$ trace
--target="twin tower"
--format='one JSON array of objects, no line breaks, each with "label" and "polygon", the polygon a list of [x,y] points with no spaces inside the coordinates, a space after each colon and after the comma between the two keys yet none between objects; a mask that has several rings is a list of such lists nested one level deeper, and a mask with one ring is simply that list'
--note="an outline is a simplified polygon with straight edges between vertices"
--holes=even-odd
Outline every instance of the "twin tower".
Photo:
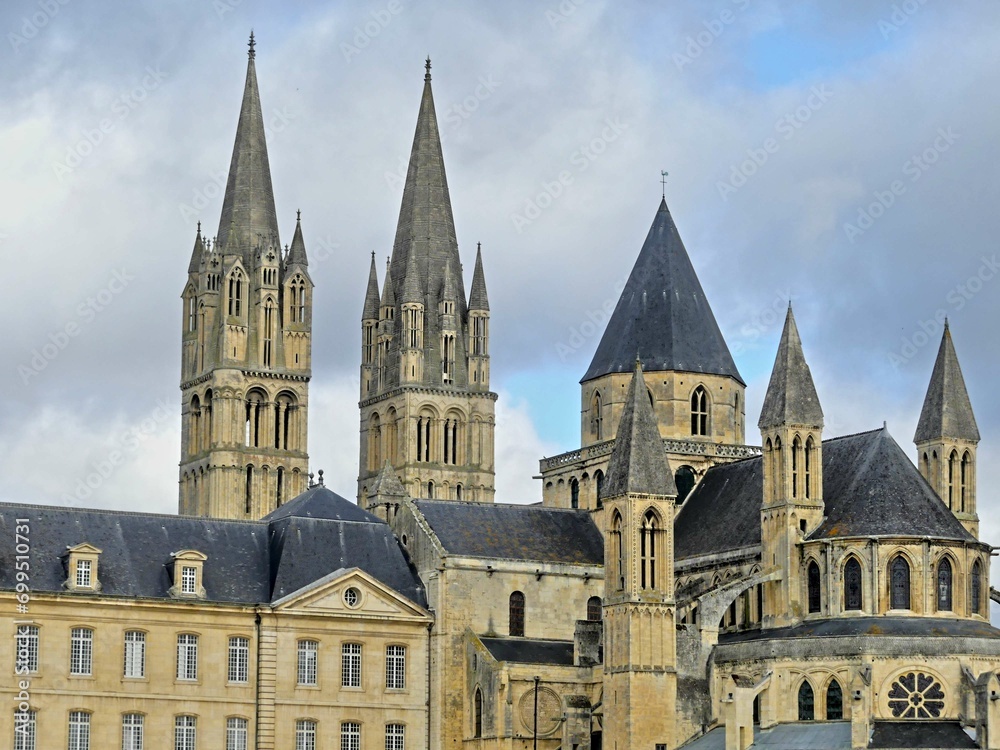
[{"label": "twin tower", "polygon": [[[308,488],[308,387],[311,376],[313,290],[299,216],[290,247],[280,243],[255,66],[254,40],[251,34],[247,76],[218,232],[214,240],[203,237],[199,223],[183,295],[182,418],[179,512],[184,515],[237,519],[259,519]],[[422,497],[490,502],[494,495],[494,407],[497,396],[489,390],[489,307],[481,256],[478,250],[470,291],[466,296],[431,87],[429,60],[391,258],[380,290],[374,253],[362,317],[360,469],[357,490],[361,506],[381,505],[387,491]]]}]

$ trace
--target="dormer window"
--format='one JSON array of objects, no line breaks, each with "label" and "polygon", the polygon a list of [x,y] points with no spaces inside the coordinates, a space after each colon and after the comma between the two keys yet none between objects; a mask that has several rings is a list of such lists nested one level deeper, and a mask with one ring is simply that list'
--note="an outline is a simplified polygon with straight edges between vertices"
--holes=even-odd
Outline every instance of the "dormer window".
[{"label": "dormer window", "polygon": [[203,582],[203,564],[207,560],[207,556],[197,550],[183,550],[172,554],[173,562],[173,585],[170,590],[171,596],[186,598],[204,598],[206,594]]},{"label": "dormer window", "polygon": [[70,590],[97,591],[101,588],[98,575],[98,561],[102,550],[86,543],[67,548],[68,552],[66,588]]}]

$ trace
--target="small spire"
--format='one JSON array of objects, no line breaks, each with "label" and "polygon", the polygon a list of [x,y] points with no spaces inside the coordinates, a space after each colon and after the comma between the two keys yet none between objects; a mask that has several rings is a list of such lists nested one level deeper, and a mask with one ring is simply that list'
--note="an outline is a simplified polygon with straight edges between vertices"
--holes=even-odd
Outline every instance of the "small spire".
[{"label": "small spire", "polygon": [[429,55],[426,59],[425,66],[425,81],[431,81],[431,59]]},{"label": "small spire", "polygon": [[474,310],[489,311],[489,304],[483,268],[481,248],[481,243],[477,243],[477,253],[469,300],[469,309]]},{"label": "small spire", "polygon": [[916,443],[945,438],[958,439],[978,443],[980,435],[950,330],[946,324],[919,419],[914,439]]},{"label": "small spire", "polygon": [[191,259],[189,264],[188,273],[193,274],[198,273],[204,254],[205,248],[201,232],[201,223],[199,221]]},{"label": "small spire", "polygon": [[248,46],[248,56],[250,60],[255,60],[255,39],[253,29],[251,29]]},{"label": "small spire", "polygon": [[287,255],[287,265],[298,265],[302,267],[308,267],[308,261],[301,225],[301,213],[299,210],[296,228],[291,245]]},{"label": "small spire", "polygon": [[377,271],[374,250],[371,255],[371,260],[369,276],[362,317],[362,320],[372,320],[377,321],[379,318],[380,299],[378,286]]},{"label": "small spire", "polygon": [[783,425],[823,426],[823,414],[809,366],[805,360],[800,337],[791,307],[789,307],[758,424],[761,430],[769,429]]},{"label": "small spire", "polygon": [[380,307],[395,307],[395,302],[394,285],[391,276],[390,258],[387,258],[385,275],[380,302]]}]

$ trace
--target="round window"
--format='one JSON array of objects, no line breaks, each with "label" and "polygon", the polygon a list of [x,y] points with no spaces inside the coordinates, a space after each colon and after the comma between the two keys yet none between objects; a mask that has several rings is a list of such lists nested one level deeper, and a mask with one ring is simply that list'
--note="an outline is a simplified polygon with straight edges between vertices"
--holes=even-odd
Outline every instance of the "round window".
[{"label": "round window", "polygon": [[344,594],[344,600],[348,607],[352,608],[358,606],[361,597],[358,589],[351,587],[346,590]]},{"label": "round window", "polygon": [[894,718],[939,718],[943,713],[945,696],[941,684],[932,676],[919,672],[911,672],[900,676],[892,683],[889,695],[889,707]]}]

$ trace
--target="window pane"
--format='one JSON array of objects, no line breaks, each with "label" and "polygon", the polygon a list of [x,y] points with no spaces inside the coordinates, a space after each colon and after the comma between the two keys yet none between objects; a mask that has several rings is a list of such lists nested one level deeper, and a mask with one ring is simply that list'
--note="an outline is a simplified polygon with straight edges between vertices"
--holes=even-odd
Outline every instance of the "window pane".
[{"label": "window pane", "polygon": [[17,630],[16,637],[16,663],[19,675],[25,672],[32,673],[38,672],[39,627],[32,625],[20,625]]},{"label": "window pane", "polygon": [[863,608],[862,585],[862,576],[860,564],[855,558],[851,558],[846,564],[844,573],[845,585],[845,610],[860,610]]},{"label": "window pane", "polygon": [[810,684],[804,681],[799,690],[798,697],[798,721],[810,721],[814,720],[814,694]]},{"label": "window pane", "polygon": [[36,711],[28,711],[26,712],[15,712],[14,717],[14,750],[36,750]]},{"label": "window pane", "polygon": [[841,687],[838,681],[833,680],[827,688],[826,703],[826,720],[841,720],[843,717],[843,696]]},{"label": "window pane", "polygon": [[522,592],[516,591],[511,594],[509,602],[509,635],[523,638],[525,630],[524,620],[525,614],[525,598]]},{"label": "window pane", "polygon": [[246,719],[236,717],[227,719],[226,750],[247,750],[247,731],[248,723]]},{"label": "window pane", "polygon": [[353,722],[346,722],[341,724],[341,750],[360,750],[361,744],[361,729],[360,724]]},{"label": "window pane", "polygon": [[197,652],[198,636],[191,634],[182,634],[178,636],[177,649],[177,671],[176,675],[178,680],[197,680]]},{"label": "window pane", "polygon": [[317,685],[318,659],[318,643],[314,641],[298,641],[298,650],[297,679],[298,685]]},{"label": "window pane", "polygon": [[196,719],[192,716],[178,716],[175,720],[175,750],[196,750]]},{"label": "window pane", "polygon": [[123,673],[125,677],[134,678],[144,678],[145,633],[137,631],[129,631],[125,633],[125,641],[124,664]]},{"label": "window pane", "polygon": [[229,640],[229,651],[228,680],[231,682],[238,682],[242,683],[248,681],[249,647],[249,639],[245,637],[231,637]]},{"label": "window pane", "polygon": [[405,647],[399,646],[388,646],[386,654],[386,685],[387,689],[405,689]]},{"label": "window pane", "polygon": [[71,632],[71,656],[70,673],[74,675],[90,675],[92,671],[92,649],[93,631],[86,628],[74,628]]},{"label": "window pane", "polygon": [[316,750],[316,722],[309,720],[298,720],[296,723],[296,737],[295,750]]},{"label": "window pane", "polygon": [[342,645],[342,687],[361,687],[361,644],[349,644]]},{"label": "window pane", "polygon": [[74,711],[70,713],[69,721],[68,742],[68,750],[90,750],[90,714],[85,712]]},{"label": "window pane", "polygon": [[143,750],[143,727],[144,717],[139,714],[126,714],[123,716],[122,745],[122,750]]},{"label": "window pane", "polygon": [[403,724],[387,724],[386,730],[385,750],[404,750],[405,746],[405,729]]}]

